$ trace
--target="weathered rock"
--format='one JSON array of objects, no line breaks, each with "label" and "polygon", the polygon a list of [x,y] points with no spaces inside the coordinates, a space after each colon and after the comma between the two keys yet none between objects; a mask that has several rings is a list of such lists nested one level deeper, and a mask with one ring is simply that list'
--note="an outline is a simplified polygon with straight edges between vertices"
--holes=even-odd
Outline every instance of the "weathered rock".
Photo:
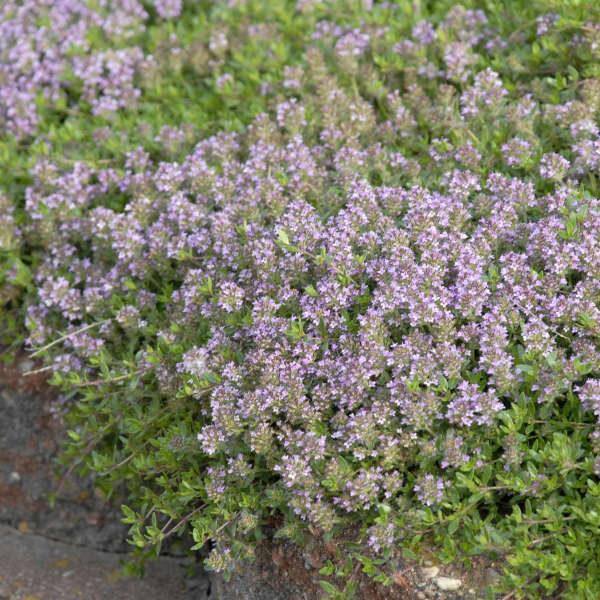
[{"label": "weathered rock", "polygon": [[122,523],[119,505],[109,502],[96,493],[92,476],[82,480],[73,474],[57,498],[54,508],[50,508],[47,495],[58,490],[58,478],[53,474],[61,440],[65,437],[64,425],[52,411],[57,395],[54,389],[46,385],[43,375],[23,376],[24,372],[35,365],[27,358],[14,364],[0,366],[0,465],[0,522],[25,530],[29,530],[54,539],[107,550],[128,551],[132,548],[124,542],[128,528]]},{"label": "weathered rock", "polygon": [[0,597],[12,600],[73,600],[77,598],[85,598],[91,600],[146,600],[162,597],[174,600],[204,600],[207,596],[208,583],[203,581],[204,597],[200,593],[192,595],[186,594],[185,577],[185,563],[181,559],[162,557],[156,562],[148,563],[145,576],[141,578],[126,578],[120,567],[121,555],[72,545],[47,539],[32,533],[23,533],[5,525],[0,525]]},{"label": "weathered rock", "polygon": [[462,585],[461,580],[453,578],[443,577],[438,577],[434,580],[438,588],[444,591],[454,591],[459,589]]},{"label": "weathered rock", "polygon": [[426,579],[430,579],[436,577],[439,573],[439,567],[433,566],[434,567],[430,567],[422,568],[421,570],[423,575]]}]

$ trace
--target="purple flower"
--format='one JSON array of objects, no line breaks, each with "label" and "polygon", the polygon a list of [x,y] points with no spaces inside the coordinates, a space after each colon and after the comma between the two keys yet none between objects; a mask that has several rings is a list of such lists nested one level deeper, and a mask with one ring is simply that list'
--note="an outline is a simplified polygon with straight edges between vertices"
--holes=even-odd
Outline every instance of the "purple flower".
[{"label": "purple flower", "polygon": [[179,17],[181,13],[182,9],[182,0],[154,0],[154,5],[155,9],[160,17],[164,19],[175,18]]},{"label": "purple flower", "polygon": [[433,27],[429,22],[424,20],[419,22],[413,27],[412,32],[412,36],[415,41],[424,45],[428,45],[435,41],[436,37],[435,29]]},{"label": "purple flower", "polygon": [[560,15],[552,13],[548,13],[538,17],[536,20],[537,24],[537,28],[536,33],[539,36],[545,35],[554,25],[560,18]]},{"label": "purple flower", "polygon": [[419,501],[427,506],[431,506],[441,502],[444,496],[444,489],[449,486],[449,483],[442,478],[436,478],[431,473],[427,473],[418,479],[413,489],[417,494]]},{"label": "purple flower", "polygon": [[560,155],[555,153],[548,153],[543,155],[540,161],[540,176],[545,179],[548,179],[559,182],[564,178],[570,166],[569,161]]}]

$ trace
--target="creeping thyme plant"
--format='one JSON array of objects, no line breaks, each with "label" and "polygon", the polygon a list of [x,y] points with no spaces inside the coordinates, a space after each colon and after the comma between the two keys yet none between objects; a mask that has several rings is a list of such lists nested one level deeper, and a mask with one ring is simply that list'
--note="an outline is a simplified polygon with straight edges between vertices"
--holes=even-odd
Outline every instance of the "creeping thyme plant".
[{"label": "creeping thyme plant", "polygon": [[[414,557],[422,547],[435,547],[443,559],[468,561],[478,553],[504,561],[501,589],[528,598],[597,599],[600,595],[600,154],[600,4],[576,0],[428,2],[200,0],[5,0],[0,8],[0,304],[4,343],[23,344],[44,357],[51,382],[62,388],[69,438],[62,458],[66,469],[94,470],[107,493],[126,488],[130,540],[142,557],[158,553],[165,538],[190,533],[196,550],[210,546],[206,566],[227,574],[248,557],[277,516],[277,534],[301,544],[306,530],[329,537],[356,531],[352,553],[382,586],[392,582],[388,558],[395,547]],[[323,568],[324,588],[333,596],[350,597],[354,586]]]}]

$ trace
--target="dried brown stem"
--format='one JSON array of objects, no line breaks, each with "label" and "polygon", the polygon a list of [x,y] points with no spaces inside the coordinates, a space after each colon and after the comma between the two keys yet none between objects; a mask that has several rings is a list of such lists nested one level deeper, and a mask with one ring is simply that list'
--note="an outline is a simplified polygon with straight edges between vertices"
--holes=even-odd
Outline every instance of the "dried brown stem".
[{"label": "dried brown stem", "polygon": [[[160,541],[162,542],[176,532],[179,527],[184,524],[192,518],[192,516],[209,505],[203,504],[192,511],[182,519],[167,532],[165,533],[166,527],[173,521],[172,517],[170,520],[160,533],[161,533],[162,537]],[[147,541],[146,546],[152,545],[152,541]]]},{"label": "dried brown stem", "polygon": [[73,332],[64,335],[55,340],[32,353],[29,357],[34,357],[38,355],[53,346],[68,338],[88,330],[96,326],[112,321],[112,317],[107,319],[88,325]]}]

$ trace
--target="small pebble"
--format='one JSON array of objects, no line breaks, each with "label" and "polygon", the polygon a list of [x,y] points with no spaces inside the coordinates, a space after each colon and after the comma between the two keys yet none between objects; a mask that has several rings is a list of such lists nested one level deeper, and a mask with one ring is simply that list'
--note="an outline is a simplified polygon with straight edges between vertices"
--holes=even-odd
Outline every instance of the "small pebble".
[{"label": "small pebble", "polygon": [[422,570],[423,575],[426,579],[430,579],[436,577],[439,573],[439,568],[434,566],[430,567],[424,568]]},{"label": "small pebble", "polygon": [[444,591],[452,591],[457,590],[461,587],[462,583],[459,579],[455,579],[446,577],[436,577],[435,582],[438,588]]},{"label": "small pebble", "polygon": [[29,371],[32,370],[35,365],[33,360],[29,359],[25,359],[20,363],[18,367],[22,374]]},{"label": "small pebble", "polygon": [[420,590],[417,594],[417,599],[420,600],[426,600],[426,595],[422,592]]},{"label": "small pebble", "polygon": [[15,471],[14,471],[10,473],[9,480],[11,483],[15,483],[20,481],[21,479],[21,477],[19,473]]}]

